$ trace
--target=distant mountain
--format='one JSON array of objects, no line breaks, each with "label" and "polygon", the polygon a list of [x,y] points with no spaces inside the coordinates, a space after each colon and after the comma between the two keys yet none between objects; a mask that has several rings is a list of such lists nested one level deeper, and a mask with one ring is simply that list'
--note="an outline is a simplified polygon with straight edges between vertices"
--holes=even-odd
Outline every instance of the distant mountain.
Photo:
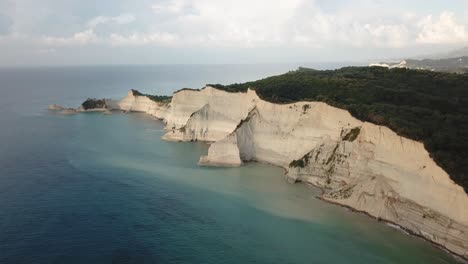
[{"label": "distant mountain", "polygon": [[[378,63],[373,63],[368,66],[377,66],[389,68],[404,68],[425,70],[442,72],[463,73],[468,73],[468,54],[467,56],[439,59],[421,59],[423,60],[410,59],[402,60],[401,62],[393,63],[384,63],[386,62]],[[453,53],[454,54],[462,54],[463,50],[460,50]],[[468,48],[463,49],[468,53]]]},{"label": "distant mountain", "polygon": [[432,59],[442,59],[453,58],[468,57],[468,46],[466,47],[452,51],[446,53],[434,54],[423,58]]},{"label": "distant mountain", "polygon": [[463,48],[447,52],[425,55],[414,56],[414,57],[403,59],[394,59],[384,60],[388,62],[372,63],[368,66],[377,66],[389,68],[404,68],[425,70],[441,72],[464,73],[468,73],[468,46]]}]

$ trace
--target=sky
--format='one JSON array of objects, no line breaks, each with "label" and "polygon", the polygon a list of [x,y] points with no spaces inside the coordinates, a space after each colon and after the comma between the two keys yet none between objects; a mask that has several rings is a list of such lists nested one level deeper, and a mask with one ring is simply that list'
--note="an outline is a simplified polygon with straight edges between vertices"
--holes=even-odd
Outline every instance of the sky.
[{"label": "sky", "polygon": [[47,65],[182,64],[324,62],[360,61],[391,58],[398,58],[442,52],[468,46],[468,0],[273,0],[24,0],[0,0],[0,65]]}]

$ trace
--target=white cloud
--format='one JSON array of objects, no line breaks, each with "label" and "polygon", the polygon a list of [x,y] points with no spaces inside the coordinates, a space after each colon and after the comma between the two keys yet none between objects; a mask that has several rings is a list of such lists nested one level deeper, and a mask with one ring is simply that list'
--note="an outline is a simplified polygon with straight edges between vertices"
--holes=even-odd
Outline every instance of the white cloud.
[{"label": "white cloud", "polygon": [[92,43],[95,43],[99,41],[99,39],[92,29],[89,29],[84,31],[75,33],[73,36],[69,37],[58,37],[44,36],[40,39],[42,43],[43,43],[50,46],[56,46],[79,45],[84,45]]},{"label": "white cloud", "polygon": [[[443,11],[437,16],[407,12],[395,12],[386,9],[376,13],[382,5],[376,2],[371,5],[372,12],[361,8],[368,5],[369,0],[357,0],[347,4],[342,9],[324,11],[315,0],[215,0],[170,0],[164,2],[142,7],[146,9],[146,15],[130,9],[132,13],[138,14],[138,22],[134,14],[124,13],[118,16],[97,16],[88,21],[80,21],[77,29],[72,29],[72,33],[55,35],[51,33],[45,36],[28,36],[43,45],[54,47],[68,45],[87,45],[94,44],[114,46],[148,46],[205,47],[260,48],[264,47],[305,48],[318,48],[331,49],[335,46],[359,48],[402,48],[428,44],[446,44],[463,43],[468,41],[468,20],[460,20],[452,13]],[[107,27],[99,28],[100,25],[121,25],[135,23],[123,30],[119,27]],[[0,39],[3,43],[8,36]],[[351,6],[351,11],[347,9],[347,5]],[[355,7],[356,3],[362,3]]]},{"label": "white cloud", "polygon": [[[337,44],[358,47],[381,47],[398,48],[429,43],[445,44],[460,43],[466,41],[467,29],[463,24],[467,21],[458,22],[452,13],[443,12],[438,20],[433,21],[432,16],[423,16],[410,12],[400,13],[389,10],[382,11],[383,17],[379,17],[375,12],[360,11],[328,13],[324,11],[313,0],[293,0],[289,1],[273,0],[239,0],[235,1],[227,0],[173,0],[163,4],[155,4],[151,8],[158,15],[164,14],[169,16],[158,24],[158,32],[166,32],[173,35],[178,35],[180,40],[188,45],[247,47],[281,46],[326,47]],[[376,5],[374,9],[382,6]]]},{"label": "white cloud", "polygon": [[[164,32],[160,33],[136,33],[124,35],[125,34],[112,33],[107,36],[97,36],[92,29],[90,29],[85,31],[76,33],[70,37],[55,37],[45,36],[40,39],[40,42],[48,47],[57,47],[81,45],[82,46],[90,44],[97,45],[124,46],[160,45],[168,46],[171,45],[176,45],[179,39],[178,35],[176,35]],[[42,50],[48,50],[47,48]]]},{"label": "white cloud", "polygon": [[105,16],[98,16],[90,20],[86,25],[90,28],[94,28],[99,25],[102,24],[109,24],[111,23],[120,25],[127,24],[134,22],[136,19],[134,15],[130,14],[121,14],[121,15],[113,17]]},{"label": "white cloud", "polygon": [[438,19],[434,20],[432,14],[420,20],[418,24],[420,31],[416,40],[417,42],[421,43],[440,44],[455,43],[464,42],[468,42],[468,33],[467,29],[465,25],[459,24],[457,22],[454,14],[450,12],[443,12]]},{"label": "white cloud", "polygon": [[168,2],[163,4],[160,3],[151,5],[151,8],[156,14],[168,12],[169,13],[179,13],[183,11],[188,5],[190,1],[184,0],[172,0]]},{"label": "white cloud", "polygon": [[169,45],[174,44],[178,41],[178,36],[168,33],[160,33],[140,34],[136,33],[129,35],[123,35],[114,33],[109,36],[109,44],[116,46],[126,46],[130,45],[133,46],[153,44],[154,45]]}]

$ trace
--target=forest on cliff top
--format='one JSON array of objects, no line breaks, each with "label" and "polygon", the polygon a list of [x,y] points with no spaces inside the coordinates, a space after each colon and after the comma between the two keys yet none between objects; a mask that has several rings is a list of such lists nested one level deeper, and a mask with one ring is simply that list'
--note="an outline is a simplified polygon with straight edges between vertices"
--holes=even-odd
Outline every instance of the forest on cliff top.
[{"label": "forest on cliff top", "polygon": [[333,106],[348,110],[356,118],[379,125],[387,126],[402,136],[423,142],[435,162],[445,170],[456,183],[464,187],[468,192],[468,74],[458,74],[406,69],[389,69],[381,67],[346,67],[341,69],[320,71],[311,69],[303,68],[280,75],[246,83],[226,85],[210,85],[229,92],[245,92],[249,88],[255,90],[261,99],[275,103],[290,103],[300,101],[321,101]]}]

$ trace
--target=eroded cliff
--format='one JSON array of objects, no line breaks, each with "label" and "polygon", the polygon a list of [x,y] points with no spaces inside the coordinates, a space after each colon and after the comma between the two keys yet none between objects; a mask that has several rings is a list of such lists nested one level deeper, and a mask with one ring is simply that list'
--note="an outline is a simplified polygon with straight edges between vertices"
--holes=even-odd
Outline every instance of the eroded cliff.
[{"label": "eroded cliff", "polygon": [[322,199],[364,212],[374,217],[395,223],[410,231],[444,247],[461,256],[468,257],[468,198],[463,189],[452,181],[447,173],[433,161],[421,143],[401,137],[387,128],[358,120],[345,111],[320,102],[299,102],[291,104],[274,104],[261,100],[252,89],[244,93],[230,93],[210,87],[199,90],[183,90],[174,94],[170,104],[155,102],[144,96],[136,96],[130,92],[125,98],[115,104],[114,109],[145,112],[165,121],[167,132],[162,139],[180,141],[207,141],[212,142],[207,155],[200,158],[200,165],[239,166],[245,161],[259,161],[285,167],[287,179],[294,182],[301,181],[323,188],[324,192]]}]

